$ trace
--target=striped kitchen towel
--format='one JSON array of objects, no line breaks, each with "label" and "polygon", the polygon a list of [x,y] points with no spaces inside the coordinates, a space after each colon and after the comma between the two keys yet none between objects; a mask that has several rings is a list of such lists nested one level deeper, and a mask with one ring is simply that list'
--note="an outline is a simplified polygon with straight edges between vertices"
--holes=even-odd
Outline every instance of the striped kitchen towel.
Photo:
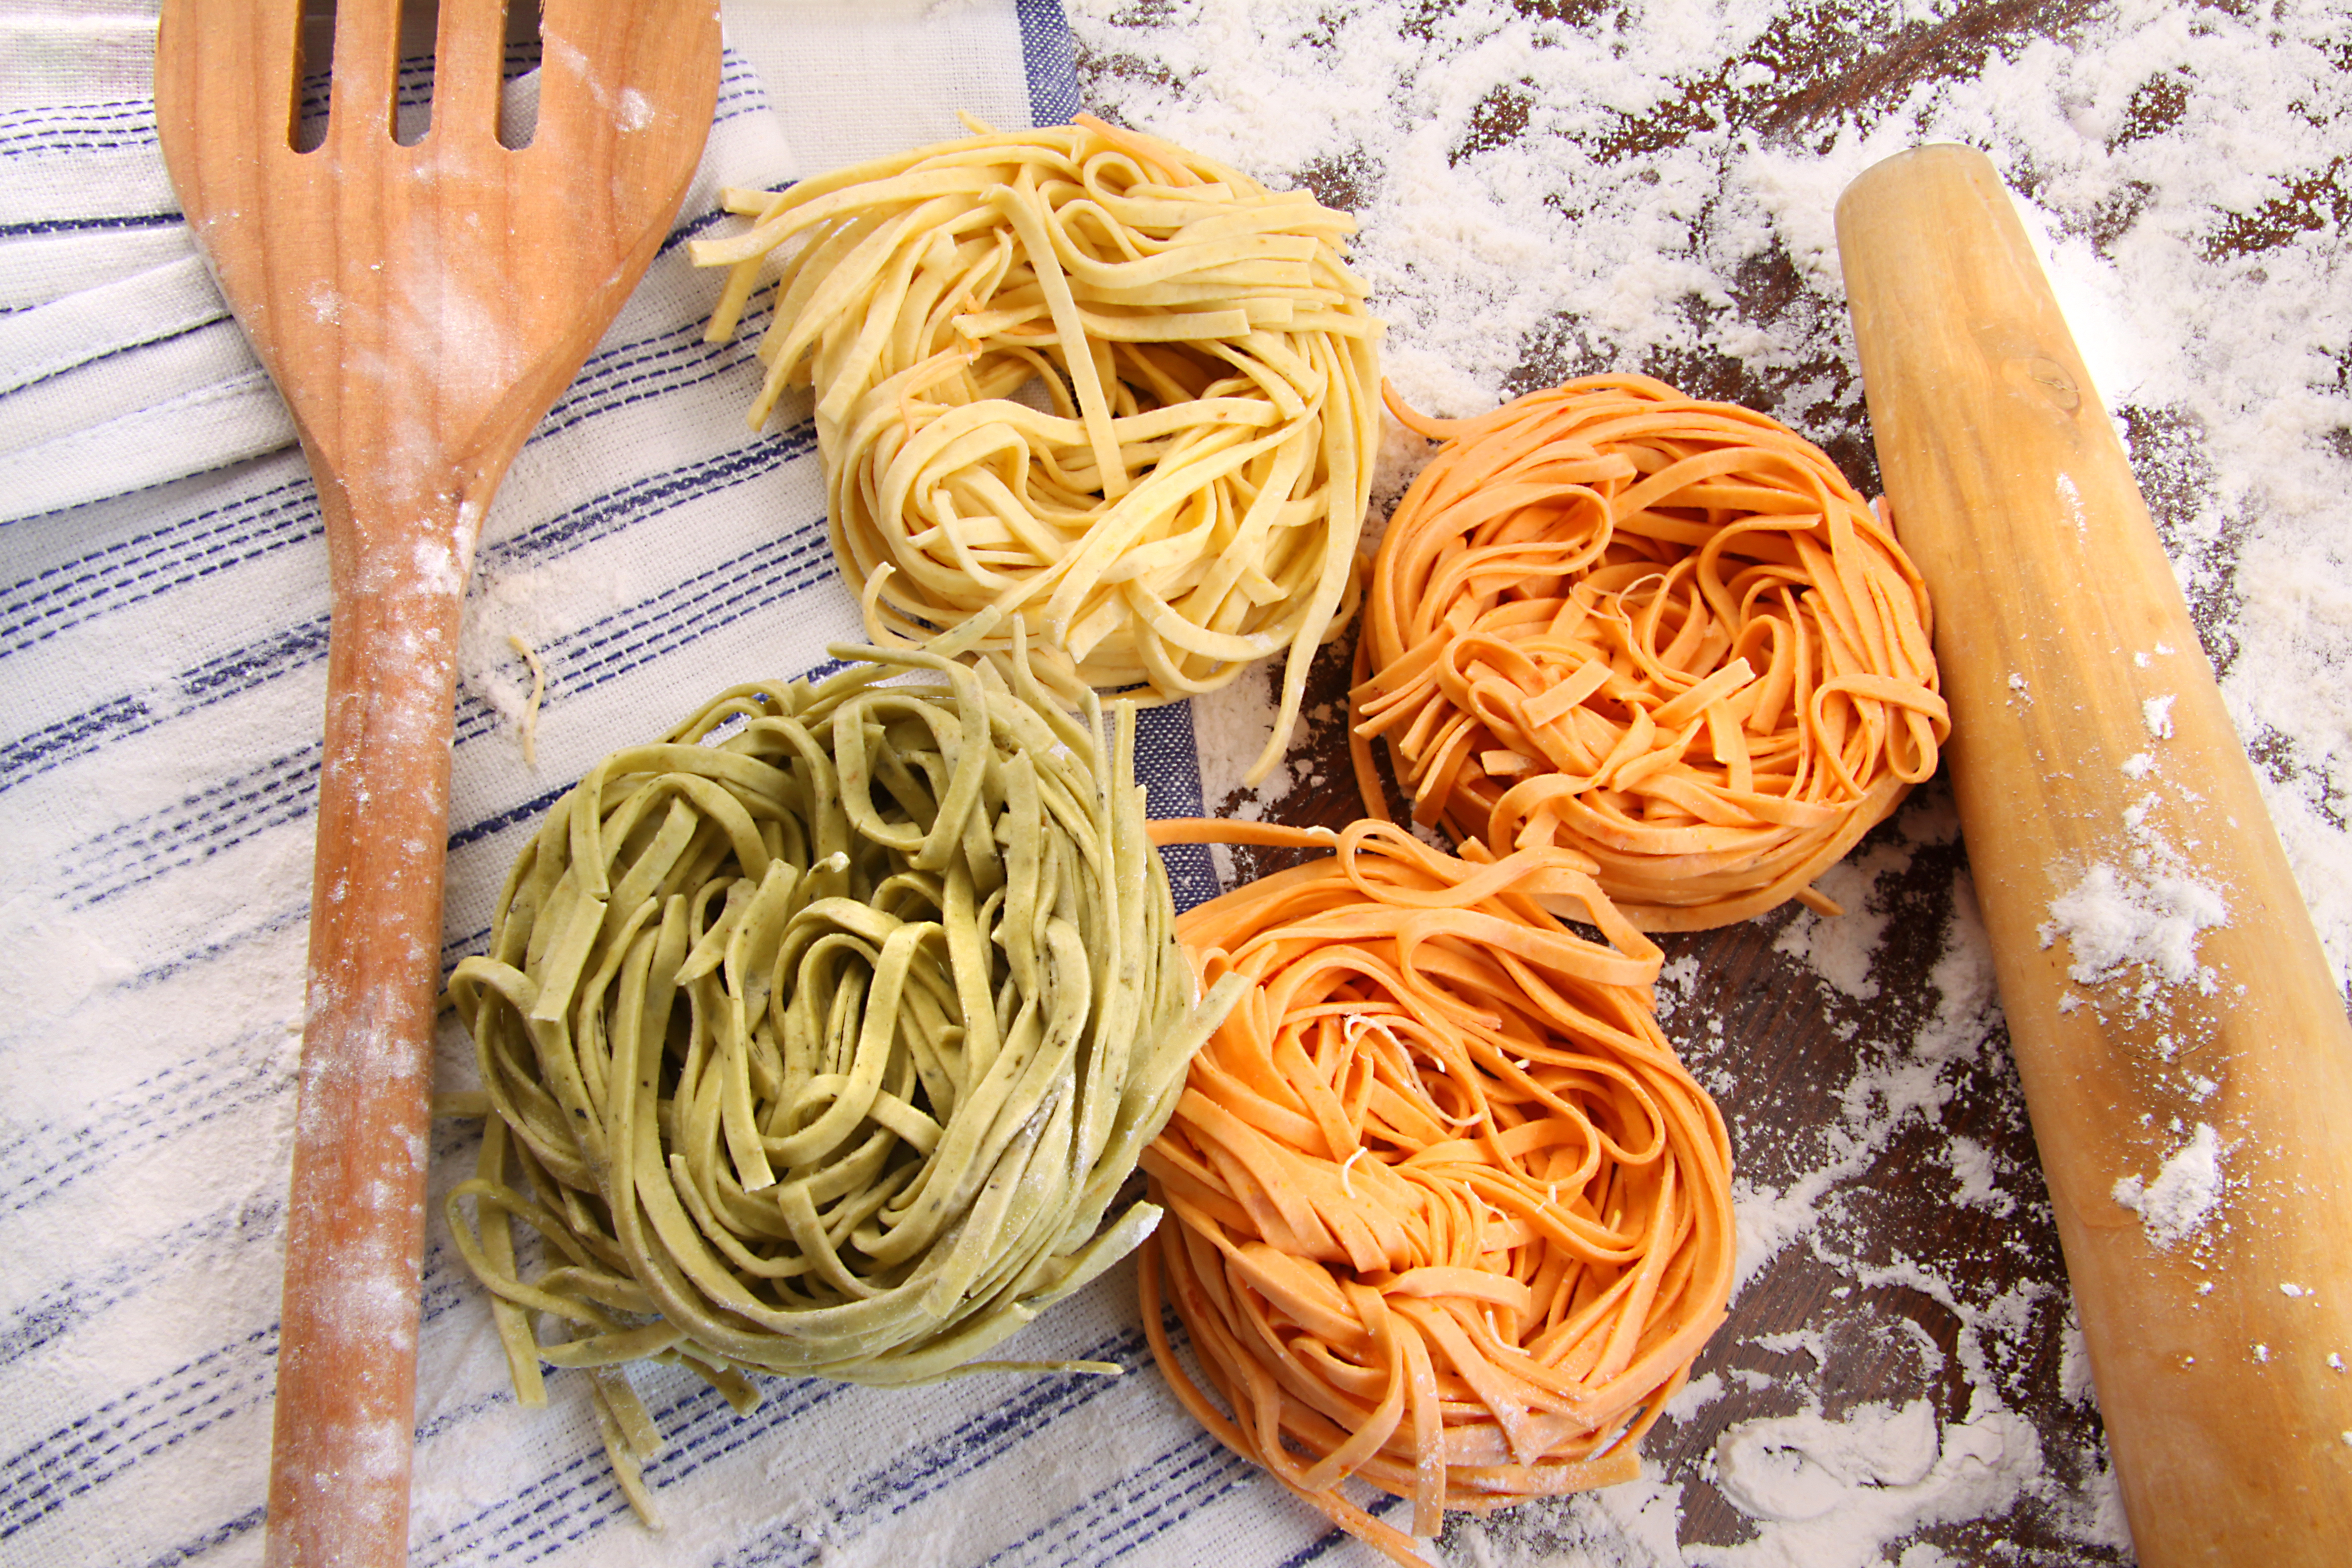
[{"label": "striped kitchen towel", "polygon": [[[327,630],[325,557],[314,495],[285,414],[222,309],[172,204],[149,102],[153,0],[0,0],[0,841],[9,863],[0,971],[0,1560],[34,1568],[258,1562]],[[742,420],[759,374],[749,346],[700,341],[718,279],[686,265],[683,240],[718,227],[720,184],[767,184],[956,132],[958,108],[1002,124],[1065,117],[1077,106],[1067,30],[1054,0],[729,0],[730,50],[709,157],[677,231],[614,327],[518,458],[489,515],[467,609],[456,752],[445,961],[479,947],[503,873],[541,814],[599,755],[656,732],[726,684],[809,671],[858,621],[825,543],[819,465],[806,420],[751,433]],[[1268,1564],[1365,1556],[1191,1426],[1151,1371],[1124,1268],[1024,1331],[1003,1354],[1118,1362],[1134,1376],[984,1374],[908,1392],[772,1378],[760,1410],[740,1417],[692,1376],[658,1371],[639,1381],[670,1447],[647,1472],[668,1528],[656,1537],[634,1521],[608,1475],[582,1381],[556,1373],[547,1412],[515,1407],[484,1302],[438,1223],[438,1195],[471,1170],[475,1132],[446,1122],[434,1140],[435,1227],[425,1269],[412,1560],[421,1563]],[[1187,710],[1147,715],[1144,770],[1158,813],[1197,811],[1200,787]],[[530,762],[518,730],[530,679],[511,636],[543,660],[548,683]],[[440,1040],[442,1084],[471,1085],[471,1044],[450,1024]],[[1214,885],[1200,858],[1176,868],[1188,902]]]}]

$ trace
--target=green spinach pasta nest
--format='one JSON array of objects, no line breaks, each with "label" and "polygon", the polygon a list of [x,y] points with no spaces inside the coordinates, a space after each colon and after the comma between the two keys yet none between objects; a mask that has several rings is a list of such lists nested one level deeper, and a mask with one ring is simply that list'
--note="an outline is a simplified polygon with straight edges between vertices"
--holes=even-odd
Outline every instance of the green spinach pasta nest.
[{"label": "green spinach pasta nest", "polygon": [[759,349],[768,372],[750,416],[762,426],[792,385],[812,386],[834,552],[853,584],[892,574],[867,605],[880,629],[918,638],[985,620],[975,647],[1006,649],[1017,619],[1031,638],[1065,647],[1088,682],[1170,701],[1223,686],[1257,659],[1286,654],[1278,721],[1253,780],[1281,757],[1316,650],[1354,611],[1354,559],[1380,429],[1376,321],[1340,251],[1355,223],[1302,192],[1280,193],[1171,143],[1083,117],[1072,124],[975,134],[802,182],[785,192],[728,191],[728,207],[756,221],[742,235],[691,242],[696,263],[734,268],[709,328],[712,342],[730,339],[758,287],[777,277],[776,309]]},{"label": "green spinach pasta nest", "polygon": [[[645,1357],[684,1362],[748,1403],[747,1369],[896,1384],[959,1371],[1137,1245],[1160,1217],[1148,1203],[1116,1203],[1143,1146],[1167,1120],[1193,1050],[1232,1001],[1224,991],[1202,1000],[1172,935],[1172,904],[1133,779],[1133,707],[1121,703],[1108,760],[1098,702],[1064,667],[1017,656],[971,666],[923,650],[838,649],[857,662],[820,684],[749,685],[721,695],[660,742],[603,761],[555,806],[508,879],[486,953],[459,963],[449,990],[474,1037],[488,1114],[479,1172],[447,1200],[452,1232],[494,1302],[520,1395],[540,1401],[539,1363],[598,1369],[598,1406],[625,1485],[651,1436],[641,1407],[610,1368]],[[528,1280],[517,1267],[512,1220],[538,1231],[546,1267]]]}]

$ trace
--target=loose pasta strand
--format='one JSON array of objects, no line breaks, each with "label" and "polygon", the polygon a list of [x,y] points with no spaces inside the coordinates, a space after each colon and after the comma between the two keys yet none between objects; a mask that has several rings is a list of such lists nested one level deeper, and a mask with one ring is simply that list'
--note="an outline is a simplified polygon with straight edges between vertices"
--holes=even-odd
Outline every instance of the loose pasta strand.
[{"label": "loose pasta strand", "polygon": [[[1588,858],[1555,846],[1529,847],[1482,863],[1436,853],[1391,824],[1362,820],[1338,835],[1256,825],[1234,837],[1335,853],[1244,886],[1180,917],[1177,931],[1203,983],[1244,979],[1249,988],[1196,1056],[1173,1118],[1142,1157],[1153,1196],[1170,1214],[1140,1260],[1141,1309],[1155,1356],[1180,1400],[1225,1446],[1266,1468],[1335,1522],[1404,1563],[1418,1563],[1410,1539],[1341,1494],[1350,1477],[1412,1501],[1413,1534],[1435,1535],[1448,1509],[1482,1510],[1632,1479],[1637,1445],[1726,1313],[1735,1258],[1728,1145],[1721,1118],[1656,1028],[1650,1002],[1660,951],[1608,903]],[[1163,1302],[1184,1322],[1202,1381],[1180,1360],[1160,1320]],[[1200,841],[1228,824],[1153,824],[1158,842]],[[1565,925],[1555,909],[1599,928],[1598,941]]]},{"label": "loose pasta strand", "polygon": [[1316,648],[1341,630],[1356,605],[1355,554],[1379,434],[1377,322],[1340,254],[1353,220],[1164,142],[1084,118],[1071,125],[981,134],[883,160],[770,195],[731,192],[730,205],[757,219],[741,236],[691,244],[697,263],[734,268],[709,336],[725,341],[768,268],[779,268],[777,311],[760,349],[768,373],[751,418],[764,425],[791,387],[808,385],[827,474],[831,544],[853,584],[896,569],[872,605],[867,635],[923,640],[984,618],[977,649],[1009,651],[1014,628],[1066,648],[1085,681],[1167,701],[1221,688],[1258,659],[1284,654],[1279,722],[1249,777],[1264,777],[1286,746]]},{"label": "loose pasta strand", "polygon": [[1938,689],[1927,589],[1884,519],[1864,503],[1821,450],[1758,412],[1692,400],[1648,377],[1616,375],[1576,380],[1465,421],[1433,421],[1389,399],[1405,424],[1444,444],[1397,507],[1374,563],[1351,701],[1352,752],[1368,812],[1388,816],[1369,742],[1381,736],[1419,821],[1496,851],[1554,844],[1591,858],[1602,889],[1648,931],[1702,929],[1743,920],[1793,897],[1835,913],[1810,884],[1933,772],[1950,720]]}]

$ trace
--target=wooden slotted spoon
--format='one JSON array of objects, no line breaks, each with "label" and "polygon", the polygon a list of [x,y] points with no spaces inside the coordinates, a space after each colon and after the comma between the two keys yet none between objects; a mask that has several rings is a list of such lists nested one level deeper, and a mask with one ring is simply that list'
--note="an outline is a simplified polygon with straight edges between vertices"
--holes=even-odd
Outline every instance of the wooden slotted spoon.
[{"label": "wooden slotted spoon", "polygon": [[537,129],[521,150],[498,140],[507,0],[440,0],[431,128],[415,146],[396,143],[394,115],[401,0],[345,0],[337,16],[324,144],[297,153],[302,0],[165,0],[157,45],[156,100],[163,152],[188,219],[239,322],[289,404],[319,492],[331,555],[332,620],[304,1032],[278,1356],[268,1534],[271,1563],[393,1564],[405,1560],[431,1061],[460,602],[485,510],[511,458],[613,318],[673,222],[711,124],[720,58],[717,0],[545,0]]}]

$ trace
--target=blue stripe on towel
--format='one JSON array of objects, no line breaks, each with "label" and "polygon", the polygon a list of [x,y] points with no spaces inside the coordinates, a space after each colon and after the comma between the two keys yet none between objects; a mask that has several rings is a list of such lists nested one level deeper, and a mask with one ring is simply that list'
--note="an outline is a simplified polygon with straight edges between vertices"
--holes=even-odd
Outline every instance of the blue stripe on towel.
[{"label": "blue stripe on towel", "polygon": [[1041,126],[1066,123],[1083,108],[1075,66],[1075,45],[1060,0],[1015,0],[1034,124]]},{"label": "blue stripe on towel", "polygon": [[22,651],[93,617],[136,605],[222,572],[322,536],[315,488],[306,476],[131,535],[0,589],[0,658]]},{"label": "blue stripe on towel", "polygon": [[166,1066],[101,1104],[85,1120],[20,1124],[6,1145],[0,1145],[0,1170],[7,1173],[0,1189],[0,1208],[13,1213],[48,1200],[84,1177],[131,1155],[148,1153],[194,1129],[236,1112],[268,1103],[291,1084],[274,1057],[273,1047],[283,1037],[281,1025],[255,1028],[225,1042],[209,1056]]},{"label": "blue stripe on towel", "polygon": [[[1136,749],[1136,775],[1147,784],[1147,814],[1153,818],[1201,816],[1204,809],[1191,704],[1188,700],[1139,711]],[[1181,912],[1218,895],[1220,888],[1209,846],[1203,845],[1168,846],[1160,851],[1176,908]]]},{"label": "blue stripe on towel", "polygon": [[26,1302],[0,1321],[0,1369],[37,1352],[98,1314],[139,1293],[158,1275],[157,1259],[208,1255],[225,1247],[274,1247],[283,1224],[283,1202],[247,1203],[205,1215],[163,1233],[143,1250],[114,1256]]},{"label": "blue stripe on towel", "polygon": [[108,699],[0,746],[0,791],[122,739],[233,696],[326,658],[329,618],[321,615],[292,627],[272,632],[244,647],[178,672],[148,696],[129,695]]},{"label": "blue stripe on towel", "polygon": [[[1117,1380],[1091,1375],[1043,1376],[1016,1389],[1011,1397],[904,1451],[892,1461],[836,1489],[824,1545],[788,1525],[768,1531],[719,1561],[727,1568],[814,1568],[835,1544],[843,1544],[1011,1452],[1034,1429],[1077,1410],[1117,1385]],[[1131,1375],[1149,1363],[1149,1352],[1140,1328],[1131,1326],[1084,1353],[1086,1359],[1116,1363]]]},{"label": "blue stripe on towel", "polygon": [[202,1354],[49,1432],[0,1465],[0,1540],[5,1540],[142,1462],[268,1398],[276,1352],[274,1324]]},{"label": "blue stripe on towel", "polygon": [[[730,623],[751,606],[772,604],[819,581],[832,570],[821,521],[793,531],[551,646],[574,673],[595,671],[591,687],[635,668],[657,650],[662,635],[689,640]],[[243,692],[324,658],[328,642],[328,617],[318,616],[179,672],[153,691],[112,697],[0,745],[0,792],[109,744]],[[499,544],[494,552],[502,560],[551,558],[643,519],[776,470],[806,450],[797,436],[761,441],[710,459],[633,481]],[[477,701],[459,715],[459,740],[488,731],[496,720]],[[619,650],[591,648],[618,632],[632,637]],[[265,553],[292,541],[276,537],[249,553]],[[135,581],[141,568],[129,562],[121,569]],[[728,574],[751,574],[729,590]],[[281,518],[275,527],[295,529],[297,521]]]},{"label": "blue stripe on towel", "polygon": [[[600,686],[641,668],[660,655],[700,639],[811,587],[828,574],[833,562],[819,522],[763,543],[536,650],[559,680],[551,683],[542,715]],[[321,748],[314,742],[83,841],[66,858],[81,871],[65,896],[77,908],[89,908],[247,841],[264,831],[307,818],[314,810]],[[461,745],[495,732],[502,721],[488,705],[468,696],[460,700],[455,741]],[[487,828],[459,827],[449,839],[452,848],[506,825]],[[709,493],[704,487],[679,485],[668,493],[673,502]],[[273,665],[257,658],[247,668],[281,674],[299,664]],[[115,732],[133,732],[132,721],[125,719]],[[156,722],[179,711],[158,708]],[[569,545],[578,537],[556,534]]]},{"label": "blue stripe on towel", "polygon": [[1257,1477],[1262,1472],[1204,1433],[1196,1433],[1104,1491],[1044,1522],[1026,1536],[989,1557],[980,1568],[1052,1568],[1073,1563],[1097,1565],[1116,1562],[1149,1543]]},{"label": "blue stripe on towel", "polygon": [[178,1568],[260,1527],[266,1520],[267,1507],[255,1507],[224,1522],[204,1534],[173,1547],[146,1562],[141,1568]]}]

